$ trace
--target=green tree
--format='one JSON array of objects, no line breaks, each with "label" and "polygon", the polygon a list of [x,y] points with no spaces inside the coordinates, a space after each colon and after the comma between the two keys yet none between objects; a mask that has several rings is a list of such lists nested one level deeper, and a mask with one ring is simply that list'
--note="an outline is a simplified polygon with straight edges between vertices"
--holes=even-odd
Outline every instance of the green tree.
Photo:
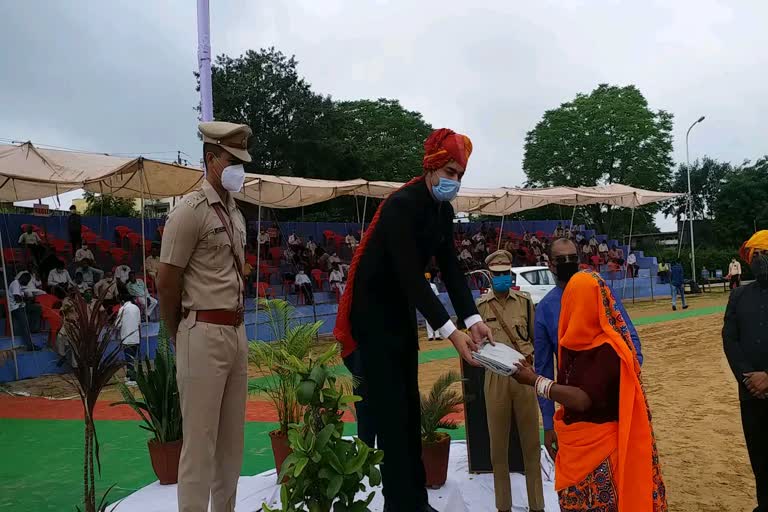
[{"label": "green tree", "polygon": [[[721,162],[705,156],[701,161],[697,160],[690,166],[691,189],[693,197],[693,219],[703,219],[712,218],[713,214],[712,208],[717,195],[721,188],[728,180],[733,171],[732,164],[725,162]],[[688,194],[687,164],[680,164],[673,176],[671,191]],[[687,196],[683,196],[667,204],[663,211],[668,216],[676,216],[679,221],[682,215],[687,215]]]},{"label": "green tree", "polygon": [[[634,86],[619,87],[601,84],[589,94],[578,94],[573,100],[545,113],[541,121],[526,136],[523,166],[529,186],[593,186],[601,184],[619,183],[653,190],[665,190],[670,182],[672,163],[672,115],[663,110],[653,111],[639,90]],[[628,231],[631,213],[599,205],[590,205],[583,208],[583,221],[600,232],[607,233],[616,228]],[[636,210],[634,219],[636,231],[656,230],[651,218],[659,206],[649,206]]]},{"label": "green tree", "polygon": [[89,192],[85,192],[84,197],[86,201],[86,208],[84,214],[87,216],[104,216],[127,217],[138,217],[140,213],[135,206],[134,198],[122,198],[109,195],[99,195]]},{"label": "green tree", "polygon": [[733,247],[738,247],[757,230],[768,228],[768,165],[768,156],[765,156],[752,165],[745,165],[733,171],[722,185],[715,198],[712,207],[715,219],[715,231],[722,244]]}]

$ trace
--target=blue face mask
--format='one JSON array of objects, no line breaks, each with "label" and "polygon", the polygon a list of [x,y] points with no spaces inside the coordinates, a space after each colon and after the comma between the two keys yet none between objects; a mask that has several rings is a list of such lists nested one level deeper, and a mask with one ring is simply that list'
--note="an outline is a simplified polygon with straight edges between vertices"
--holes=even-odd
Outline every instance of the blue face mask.
[{"label": "blue face mask", "polygon": [[459,181],[451,180],[440,176],[438,185],[433,185],[432,188],[433,195],[437,201],[452,201],[457,195],[461,185]]},{"label": "blue face mask", "polygon": [[509,292],[512,286],[512,279],[511,274],[504,274],[506,275],[493,276],[492,281],[492,287],[495,292],[502,293]]}]

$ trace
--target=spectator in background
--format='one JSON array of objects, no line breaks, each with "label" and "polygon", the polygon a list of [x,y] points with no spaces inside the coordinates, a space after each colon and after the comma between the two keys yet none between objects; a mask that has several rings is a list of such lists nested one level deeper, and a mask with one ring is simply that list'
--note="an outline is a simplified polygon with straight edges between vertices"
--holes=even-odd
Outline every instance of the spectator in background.
[{"label": "spectator in background", "polygon": [[564,231],[562,225],[562,223],[558,223],[558,224],[552,235],[553,238],[558,239],[564,237]]},{"label": "spectator in background", "polygon": [[32,276],[28,272],[24,272],[21,277],[12,281],[8,287],[8,309],[10,310],[14,331],[14,335],[20,337],[23,341],[26,349],[31,351],[40,350],[40,348],[34,345],[32,341],[31,330],[24,297],[23,287],[27,286]]},{"label": "spectator in background", "polygon": [[598,253],[602,261],[607,263],[608,259],[608,256],[609,248],[606,242],[602,240],[598,246]]},{"label": "spectator in background", "polygon": [[637,272],[638,268],[636,257],[634,253],[630,252],[627,258],[627,272],[629,277],[633,278],[637,276]]},{"label": "spectator in background", "polygon": [[150,256],[146,258],[145,263],[145,269],[147,276],[152,278],[153,282],[157,283],[157,274],[159,267],[159,249],[153,246],[151,250]]},{"label": "spectator in background", "polygon": [[472,255],[467,248],[463,248],[461,252],[458,257],[459,260],[467,264],[468,264],[473,260],[473,256]]},{"label": "spectator in background", "polygon": [[69,239],[72,247],[73,255],[81,247],[82,237],[81,231],[82,229],[80,216],[77,212],[75,205],[70,206],[70,214],[68,218],[68,229]]},{"label": "spectator in background", "polygon": [[139,307],[131,301],[131,297],[125,293],[120,296],[121,307],[118,312],[116,321],[118,326],[120,339],[124,352],[126,364],[126,379],[125,384],[129,386],[136,386],[136,367],[138,360],[138,356],[140,341],[140,335],[141,313]]},{"label": "spectator in background", "polygon": [[247,297],[251,297],[255,295],[254,294],[253,285],[256,279],[257,275],[253,266],[247,261],[245,261],[243,267],[243,277],[245,278],[246,286],[245,292]]},{"label": "spectator in background", "polygon": [[146,311],[146,316],[151,316],[158,303],[157,299],[156,299],[150,295],[143,280],[135,278],[135,272],[131,271],[129,277],[126,287],[128,293],[134,300],[141,309]]},{"label": "spectator in background", "polygon": [[349,248],[353,250],[357,247],[358,243],[358,241],[352,233],[350,232],[345,238],[345,242]]},{"label": "spectator in background", "polygon": [[335,263],[336,264],[341,264],[341,260],[337,254],[338,253],[334,252],[330,256],[328,261],[331,266]]},{"label": "spectator in background", "polygon": [[83,244],[82,247],[77,250],[75,254],[75,262],[78,263],[86,260],[92,264],[95,260],[93,252],[88,248],[87,244]]},{"label": "spectator in background", "polygon": [[104,278],[98,281],[94,286],[94,293],[96,298],[102,301],[102,303],[105,307],[110,308],[114,306],[118,303],[118,294],[117,283],[112,272],[108,271],[104,273]]},{"label": "spectator in background", "polygon": [[128,280],[129,276],[132,271],[128,265],[122,264],[115,267],[114,272],[115,277],[120,283],[125,284]]},{"label": "spectator in background", "polygon": [[529,242],[531,237],[530,233],[528,231],[524,231],[523,240],[525,242]]},{"label": "spectator in background", "polygon": [[302,246],[302,241],[300,237],[294,232],[289,236],[288,241],[289,248],[290,246],[295,252],[297,248]]},{"label": "spectator in background", "polygon": [[314,299],[312,289],[311,281],[309,277],[304,272],[303,267],[299,267],[294,281],[297,293],[301,293],[304,295],[306,304],[310,305],[314,304]]},{"label": "spectator in background", "polygon": [[624,264],[624,252],[622,248],[620,247],[614,246],[616,249],[617,256],[617,260],[616,260],[618,264],[623,266]]},{"label": "spectator in background", "polygon": [[485,232],[481,229],[482,230],[476,233],[472,237],[472,241],[476,243],[478,243],[482,241],[485,241]]},{"label": "spectator in background", "polygon": [[85,283],[91,288],[102,278],[104,273],[99,269],[92,266],[92,260],[84,259],[80,261],[80,268],[78,272],[82,274],[83,282]]},{"label": "spectator in background", "polygon": [[666,284],[669,280],[669,275],[670,267],[668,263],[662,258],[658,264],[658,276],[661,284]]},{"label": "spectator in background", "polygon": [[294,258],[296,254],[292,247],[290,245],[284,250],[283,254],[284,258],[288,263],[292,263],[294,262]]},{"label": "spectator in background", "polygon": [[82,273],[78,270],[75,275],[73,288],[79,293],[83,293],[88,290],[89,290],[90,286],[86,283],[84,281]]},{"label": "spectator in background", "polygon": [[324,272],[328,272],[332,267],[330,261],[330,256],[321,246],[315,250],[315,255],[318,268]]},{"label": "spectator in background", "polygon": [[591,257],[593,253],[593,247],[589,244],[587,243],[582,245],[582,263],[590,264],[591,262]]},{"label": "spectator in background", "polygon": [[575,234],[574,238],[578,246],[579,245],[584,241],[584,236],[582,232],[578,230],[575,233]]},{"label": "spectator in background", "polygon": [[261,258],[265,260],[268,256],[268,252],[270,247],[270,239],[269,235],[266,230],[262,229],[258,236],[258,242],[259,250],[261,253]]},{"label": "spectator in background", "polygon": [[28,224],[25,232],[19,237],[18,242],[23,249],[28,249],[32,257],[33,261],[37,264],[41,261],[44,253],[44,249],[42,245],[42,241],[38,234],[34,230],[32,225]]},{"label": "spectator in background", "polygon": [[307,250],[314,254],[315,250],[317,249],[317,245],[314,241],[312,236],[309,236],[308,242],[307,242],[306,246]]},{"label": "spectator in background", "polygon": [[75,285],[69,273],[66,269],[63,261],[57,259],[56,266],[48,273],[47,283],[53,295],[57,289],[60,289],[65,295],[69,288]]},{"label": "spectator in background", "polygon": [[[672,310],[676,312],[677,295],[680,295],[683,309],[687,309],[689,307],[686,303],[684,288],[685,281],[684,276],[684,271],[681,262],[677,261],[671,266],[670,275],[672,303]],[[627,261],[635,254],[631,253],[630,254]]]},{"label": "spectator in background", "polygon": [[338,290],[340,293],[344,293],[340,290],[340,286],[342,283],[344,278],[343,274],[340,269],[338,264],[334,264],[332,267],[332,271],[330,272],[329,279],[330,291]]},{"label": "spectator in background", "polygon": [[738,260],[734,257],[731,261],[729,265],[730,289],[732,290],[739,287],[741,282],[741,277],[742,271],[741,266]]},{"label": "spectator in background", "polygon": [[38,295],[43,295],[47,293],[42,289],[42,284],[36,272],[32,271],[25,270],[18,273],[16,277],[17,280],[21,278],[24,274],[28,274],[31,277],[27,285],[22,287],[22,290],[25,298],[32,298]]},{"label": "spectator in background", "polygon": [[608,254],[608,260],[609,264],[610,262],[617,263],[618,256],[617,253],[615,246],[614,246],[609,249]]}]

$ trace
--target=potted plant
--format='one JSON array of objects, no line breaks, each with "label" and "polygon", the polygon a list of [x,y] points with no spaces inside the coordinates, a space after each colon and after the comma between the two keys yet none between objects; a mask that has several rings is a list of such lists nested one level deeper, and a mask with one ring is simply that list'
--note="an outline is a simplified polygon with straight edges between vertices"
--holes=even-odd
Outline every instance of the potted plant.
[{"label": "potted plant", "polygon": [[[308,511],[313,512],[326,512],[369,511],[368,507],[374,496],[373,491],[363,500],[356,499],[357,492],[366,490],[363,480],[367,478],[370,486],[378,486],[381,482],[381,474],[377,466],[383,459],[383,452],[369,447],[359,439],[344,439],[343,432],[342,412],[361,397],[346,394],[336,375],[327,367],[327,363],[338,356],[338,346],[334,345],[316,360],[305,362],[286,354],[286,369],[301,378],[296,397],[301,405],[306,406],[301,424],[291,425],[288,435],[292,452],[285,460],[278,478],[283,482],[281,490],[281,511],[286,512]],[[265,512],[273,512],[266,503],[262,505]]]},{"label": "potted plant", "polygon": [[148,357],[137,362],[136,375],[136,383],[141,398],[136,397],[123,382],[117,385],[124,400],[111,405],[128,405],[141,417],[144,423],[140,427],[152,433],[153,437],[148,442],[148,448],[153,469],[161,484],[175,484],[178,480],[178,469],[182,446],[182,420],[180,400],[176,377],[176,365],[175,356],[170,346],[165,328],[161,323],[158,339],[158,346],[153,366]]},{"label": "potted plant", "polygon": [[301,378],[286,364],[289,359],[306,360],[322,322],[300,324],[292,319],[296,309],[286,301],[278,299],[260,299],[259,305],[266,314],[273,341],[256,341],[250,343],[249,359],[264,375],[249,386],[249,390],[264,394],[277,412],[279,428],[269,433],[274,456],[275,466],[280,474],[283,462],[290,452],[288,437],[289,425],[300,422],[303,407],[297,402],[296,393]]},{"label": "potted plant", "polygon": [[96,504],[95,471],[101,472],[99,446],[93,414],[99,395],[123,364],[120,358],[120,348],[113,343],[114,335],[116,331],[115,316],[105,314],[100,300],[88,302],[78,293],[67,299],[71,312],[62,329],[72,356],[73,367],[72,374],[63,377],[74,388],[80,397],[84,411],[84,478],[83,511],[88,512],[105,511],[108,504],[106,498],[112,487],[108,488]]},{"label": "potted plant", "polygon": [[431,488],[438,488],[446,483],[451,438],[448,433],[437,431],[441,429],[457,429],[455,421],[445,419],[447,415],[461,411],[459,407],[463,402],[459,391],[450,387],[454,384],[460,382],[461,378],[456,372],[449,372],[440,376],[434,383],[428,396],[422,396],[420,401],[421,415],[422,449],[422,457],[426,474],[426,487]]}]

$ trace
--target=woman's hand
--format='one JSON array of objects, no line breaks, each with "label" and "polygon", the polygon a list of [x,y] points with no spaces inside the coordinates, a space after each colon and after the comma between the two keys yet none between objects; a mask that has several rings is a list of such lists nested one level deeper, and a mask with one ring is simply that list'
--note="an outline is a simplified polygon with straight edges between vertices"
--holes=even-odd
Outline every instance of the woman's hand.
[{"label": "woman's hand", "polygon": [[516,363],[518,370],[512,377],[518,382],[525,385],[533,386],[538,376],[536,374],[532,366],[524,359]]}]

